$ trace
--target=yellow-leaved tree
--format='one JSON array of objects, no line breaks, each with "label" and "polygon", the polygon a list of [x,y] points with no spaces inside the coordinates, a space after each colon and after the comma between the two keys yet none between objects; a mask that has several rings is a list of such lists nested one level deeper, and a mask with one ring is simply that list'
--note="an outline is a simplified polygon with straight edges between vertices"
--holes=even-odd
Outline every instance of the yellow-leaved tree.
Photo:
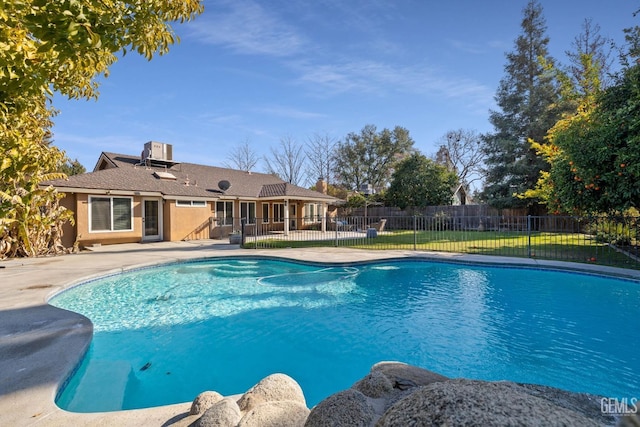
[{"label": "yellow-leaved tree", "polygon": [[171,27],[172,23],[189,21],[204,10],[201,0],[137,0],[133,1],[111,0],[12,0],[0,4],[0,256],[34,256],[60,251],[61,224],[72,219],[71,213],[59,205],[60,194],[52,188],[42,188],[41,182],[66,176],[58,172],[67,159],[64,153],[50,143],[51,119],[55,112],[51,103],[54,91],[72,98],[98,98],[98,77],[108,75],[109,66],[117,60],[116,54],[133,51],[149,59],[167,52],[177,38]]}]

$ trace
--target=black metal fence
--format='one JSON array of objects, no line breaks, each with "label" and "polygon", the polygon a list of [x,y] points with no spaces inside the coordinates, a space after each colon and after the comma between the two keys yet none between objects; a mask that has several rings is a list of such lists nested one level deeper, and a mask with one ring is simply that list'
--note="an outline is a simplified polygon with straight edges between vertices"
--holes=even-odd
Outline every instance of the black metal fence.
[{"label": "black metal fence", "polygon": [[471,216],[450,216],[443,212],[434,215],[394,216],[387,218],[376,216],[345,216],[322,219],[295,221],[286,228],[282,222],[258,218],[248,224],[243,221],[241,245],[246,248],[326,247],[346,247],[382,250],[434,251],[521,257],[589,263],[629,268],[640,269],[640,253],[637,242],[639,222],[639,217],[510,216],[475,215]]}]

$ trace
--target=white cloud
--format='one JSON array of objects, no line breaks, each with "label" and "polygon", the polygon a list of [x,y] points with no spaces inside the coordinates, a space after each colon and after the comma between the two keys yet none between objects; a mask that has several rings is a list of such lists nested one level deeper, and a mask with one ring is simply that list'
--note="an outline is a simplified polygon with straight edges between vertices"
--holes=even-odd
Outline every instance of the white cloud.
[{"label": "white cloud", "polygon": [[206,43],[225,47],[242,54],[261,54],[280,57],[294,54],[300,51],[304,44],[304,40],[294,28],[256,2],[249,0],[233,0],[229,1],[220,1],[208,4],[203,15],[189,24],[191,33]]},{"label": "white cloud", "polygon": [[486,49],[482,46],[474,43],[465,42],[460,40],[449,39],[445,41],[454,49],[466,53],[466,54],[481,55],[486,53]]},{"label": "white cloud", "polygon": [[361,60],[331,64],[318,64],[298,62],[295,66],[301,74],[297,83],[314,86],[319,93],[333,92],[333,94],[357,91],[369,93],[378,93],[382,95],[389,92],[397,92],[416,93],[453,99],[464,98],[470,103],[480,103],[487,106],[493,98],[493,89],[469,79],[447,76],[443,73],[432,70],[427,67],[395,65],[369,60]]},{"label": "white cloud", "polygon": [[255,111],[263,114],[267,114],[275,116],[293,119],[313,119],[324,118],[327,116],[324,114],[301,110],[293,108],[275,105],[273,106],[268,106],[254,109]]}]

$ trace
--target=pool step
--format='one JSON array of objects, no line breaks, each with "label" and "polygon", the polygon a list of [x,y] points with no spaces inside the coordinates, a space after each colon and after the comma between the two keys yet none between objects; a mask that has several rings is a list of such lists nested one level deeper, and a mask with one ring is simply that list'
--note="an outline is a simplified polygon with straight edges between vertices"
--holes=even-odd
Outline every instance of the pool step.
[{"label": "pool step", "polygon": [[[122,409],[125,392],[130,379],[135,377],[131,365],[128,361],[90,360],[82,379],[71,400],[65,409],[71,411],[86,412],[90,412],[118,410]],[[109,406],[104,405],[108,402]]]}]

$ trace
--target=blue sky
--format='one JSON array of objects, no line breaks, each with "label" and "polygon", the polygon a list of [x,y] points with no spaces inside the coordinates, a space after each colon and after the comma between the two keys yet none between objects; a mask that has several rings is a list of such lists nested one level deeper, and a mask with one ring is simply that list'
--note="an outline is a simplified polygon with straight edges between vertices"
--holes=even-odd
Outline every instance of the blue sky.
[{"label": "blue sky", "polygon": [[[53,104],[61,113],[54,119],[54,143],[91,170],[103,150],[138,155],[147,141],[153,140],[173,144],[174,160],[220,166],[227,162],[231,151],[245,141],[261,156],[268,156],[284,137],[304,143],[315,134],[326,134],[338,140],[350,132],[358,132],[369,123],[379,128],[407,127],[419,150],[428,156],[436,152],[438,140],[448,131],[460,128],[486,132],[492,129],[488,121],[489,110],[495,108],[494,97],[500,79],[504,76],[505,52],[512,51],[527,0],[456,0],[438,1],[416,0],[303,0],[299,1],[205,0],[205,12],[190,22],[173,26],[182,40],[170,52],[149,62],[134,54],[128,54],[111,67],[110,77],[102,80],[98,101],[78,101],[56,96]],[[631,14],[640,7],[638,0],[542,0],[552,56],[562,62],[586,17],[601,27],[601,35],[623,42],[622,29],[640,24]],[[261,161],[255,171],[265,171]]]}]

